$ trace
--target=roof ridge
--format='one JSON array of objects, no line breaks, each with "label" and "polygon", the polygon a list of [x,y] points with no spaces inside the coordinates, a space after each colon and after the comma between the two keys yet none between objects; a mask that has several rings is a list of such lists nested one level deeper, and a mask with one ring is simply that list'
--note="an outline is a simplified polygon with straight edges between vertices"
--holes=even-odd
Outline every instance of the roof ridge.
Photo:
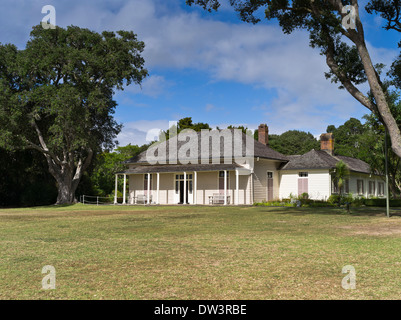
[{"label": "roof ridge", "polygon": [[[248,150],[247,141],[248,136],[253,140],[253,157],[257,158],[257,157],[276,160],[284,162],[288,162],[289,160],[287,156],[274,149],[269,146],[264,144],[253,138],[253,136],[249,136],[242,131],[241,132],[242,149],[241,152],[242,156],[246,156],[246,150]],[[146,150],[135,156],[123,162],[127,164],[131,163],[144,162],[148,150]],[[166,155],[170,152],[170,145],[169,140],[180,135],[182,133],[180,132],[173,137],[169,138],[156,145],[152,144],[148,149],[156,147],[161,147],[165,146],[167,154]],[[202,147],[198,147],[198,155],[198,156],[193,159],[202,159]],[[231,135],[234,140],[234,127],[229,129],[220,129],[219,131],[225,130],[229,130]],[[198,146],[200,142],[202,131],[196,131],[198,139]],[[188,143],[185,141],[178,141],[176,148],[183,144]],[[220,158],[223,158],[222,150],[220,150]],[[236,147],[233,141],[232,144],[231,149]],[[220,149],[222,147],[224,152],[224,145],[220,145]],[[233,158],[237,157],[233,152],[232,157]],[[209,129],[210,132],[217,129]],[[209,144],[209,148],[214,146],[211,144]],[[210,158],[210,154],[208,154],[206,158]]]}]

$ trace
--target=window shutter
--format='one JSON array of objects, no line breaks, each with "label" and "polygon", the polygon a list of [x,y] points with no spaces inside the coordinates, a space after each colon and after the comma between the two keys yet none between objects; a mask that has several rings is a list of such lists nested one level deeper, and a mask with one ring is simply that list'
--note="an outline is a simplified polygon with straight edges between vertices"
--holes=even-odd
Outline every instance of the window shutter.
[{"label": "window shutter", "polygon": [[301,195],[303,193],[308,193],[308,178],[299,178],[298,181],[298,195]]}]

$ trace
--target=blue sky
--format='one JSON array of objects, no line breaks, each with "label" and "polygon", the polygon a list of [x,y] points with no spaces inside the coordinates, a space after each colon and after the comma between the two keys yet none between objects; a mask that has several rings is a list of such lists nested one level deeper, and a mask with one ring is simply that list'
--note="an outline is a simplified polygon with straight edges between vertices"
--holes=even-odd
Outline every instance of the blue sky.
[{"label": "blue sky", "polygon": [[[225,0],[220,12],[210,14],[197,7],[187,7],[184,0],[43,0],[2,0],[2,9],[0,13],[0,43],[15,43],[20,49],[24,48],[32,26],[38,24],[44,16],[41,12],[42,6],[50,4],[56,8],[56,22],[58,26],[76,25],[100,32],[104,30],[133,30],[147,46],[143,54],[149,74],[141,88],[133,85],[116,94],[117,107],[115,118],[125,126],[118,138],[120,145],[145,143],[146,132],[154,128],[167,129],[168,122],[191,116],[194,122],[205,122],[224,129],[228,124],[243,125],[254,130],[261,122],[269,125],[269,132],[277,134],[293,129],[308,131],[317,136],[331,124],[338,126],[351,117],[360,118],[369,111],[356,102],[345,90],[338,90],[336,85],[325,79],[324,72],[328,70],[324,58],[308,46],[308,34],[302,30],[285,36],[275,22],[264,22],[255,26],[241,22]],[[368,46],[374,63],[381,62],[389,66],[398,53],[399,33],[382,30],[383,21],[379,18],[362,12]],[[361,90],[366,93],[368,86],[362,85]],[[361,8],[367,1],[360,1]]]}]

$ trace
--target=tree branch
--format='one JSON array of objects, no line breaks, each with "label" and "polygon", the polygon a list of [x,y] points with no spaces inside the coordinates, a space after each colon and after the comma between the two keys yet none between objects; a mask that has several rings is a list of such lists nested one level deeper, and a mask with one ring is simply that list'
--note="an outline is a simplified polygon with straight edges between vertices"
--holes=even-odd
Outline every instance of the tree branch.
[{"label": "tree branch", "polygon": [[326,34],[328,45],[325,54],[326,58],[326,62],[330,69],[337,77],[348,92],[358,101],[367,108],[376,114],[377,114],[377,110],[376,106],[372,103],[370,99],[363,94],[348,78],[340,68],[336,62],[334,58],[334,45],[333,41],[330,36]]},{"label": "tree branch", "polygon": [[90,164],[92,160],[93,154],[93,150],[90,148],[89,148],[87,157],[83,163],[82,158],[79,159],[77,166],[76,171],[74,175],[72,183],[73,183],[73,187],[76,188],[84,172]]}]

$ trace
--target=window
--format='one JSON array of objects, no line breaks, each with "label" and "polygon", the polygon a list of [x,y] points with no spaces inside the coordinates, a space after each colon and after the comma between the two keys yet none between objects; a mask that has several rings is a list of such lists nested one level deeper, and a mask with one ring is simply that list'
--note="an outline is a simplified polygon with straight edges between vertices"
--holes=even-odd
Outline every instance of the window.
[{"label": "window", "polygon": [[364,193],[364,181],[360,179],[358,179],[357,182],[357,192],[359,195],[363,195]]},{"label": "window", "polygon": [[[175,176],[176,180],[184,180],[184,174],[180,174],[179,176],[178,174]],[[192,180],[193,178],[193,174],[186,174],[186,180]]]},{"label": "window", "polygon": [[[341,191],[341,193],[349,193],[349,179],[344,179],[343,186],[341,188],[338,188],[338,180],[334,178],[333,177],[332,184],[332,193],[334,193],[335,194],[340,192],[338,191]],[[338,189],[342,189],[340,190]]]},{"label": "window", "polygon": [[[175,177],[175,193],[178,194],[179,194],[180,188],[180,182],[183,181],[184,181],[184,174],[176,174]],[[186,179],[187,183],[186,183],[189,193],[192,193],[193,189],[193,184],[192,180],[193,178],[193,174],[186,174]],[[182,183],[181,185],[183,185]]]},{"label": "window", "polygon": [[[147,194],[148,187],[148,174],[144,174],[144,193]],[[152,190],[152,174],[149,175],[150,177],[150,188],[148,189]]]},{"label": "window", "polygon": [[369,181],[369,195],[375,195],[375,181]]},{"label": "window", "polygon": [[344,183],[345,187],[345,193],[347,193],[348,195],[349,191],[349,179],[345,179],[345,185]]},{"label": "window", "polygon": [[379,196],[383,196],[384,194],[384,183],[382,182],[378,182],[378,194]]},{"label": "window", "polygon": [[[219,187],[220,193],[224,193],[224,171],[219,171]],[[227,180],[226,184],[228,190],[229,188],[229,173],[227,170],[227,175],[226,182]]]},{"label": "window", "polygon": [[273,172],[271,171],[267,171],[267,199],[268,201],[273,200],[274,194],[273,176]]},{"label": "window", "polygon": [[334,193],[334,194],[338,193],[338,183],[337,179],[333,179],[332,182],[332,193]]},{"label": "window", "polygon": [[308,172],[299,172],[299,177],[308,177]]}]

